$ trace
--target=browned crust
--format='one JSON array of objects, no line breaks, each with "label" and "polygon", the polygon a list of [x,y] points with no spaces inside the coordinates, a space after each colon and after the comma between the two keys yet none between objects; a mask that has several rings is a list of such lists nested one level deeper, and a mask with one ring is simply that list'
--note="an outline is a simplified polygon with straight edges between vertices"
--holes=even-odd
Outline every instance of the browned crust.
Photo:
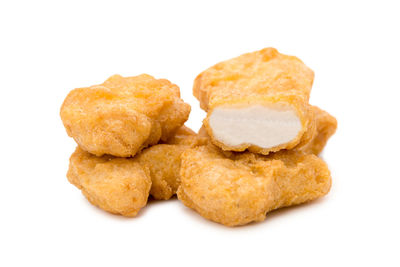
[{"label": "browned crust", "polygon": [[[201,108],[208,112],[204,124],[214,144],[225,150],[238,151],[243,151],[247,149],[252,152],[266,155],[271,152],[299,147],[307,143],[313,137],[315,129],[315,121],[308,101],[314,77],[314,73],[298,58],[281,54],[274,48],[266,48],[259,51],[245,54],[235,58],[218,63],[203,72],[196,77],[193,87],[193,94],[200,102]],[[247,106],[251,104],[265,105],[278,104],[292,107],[297,113],[302,123],[302,130],[297,137],[287,143],[268,148],[263,148],[250,144],[242,144],[238,146],[229,146],[216,139],[210,126],[208,120],[214,108],[222,106]]]},{"label": "browned crust", "polygon": [[314,155],[298,151],[282,151],[265,156],[254,154],[249,152],[241,153],[224,153],[217,147],[210,145],[190,149],[183,153],[181,167],[181,185],[178,190],[178,198],[187,206],[195,210],[202,216],[210,220],[229,226],[236,226],[264,220],[267,212],[283,207],[304,203],[325,195],[329,192],[331,185],[331,177],[327,165],[320,159]]}]

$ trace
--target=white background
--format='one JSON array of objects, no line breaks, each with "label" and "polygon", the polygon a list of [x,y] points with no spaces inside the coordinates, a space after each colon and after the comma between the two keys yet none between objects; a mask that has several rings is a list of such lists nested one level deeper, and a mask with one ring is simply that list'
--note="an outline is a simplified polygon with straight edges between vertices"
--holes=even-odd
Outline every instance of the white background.
[{"label": "white background", "polygon": [[[342,266],[346,265],[399,266],[400,187],[399,160],[400,25],[398,1],[241,1],[201,1],[51,1],[0,1],[0,140],[1,144],[0,201],[0,266],[7,266],[184,266]],[[76,145],[66,134],[59,117],[59,107],[70,89],[101,83],[111,74],[130,76],[147,73],[159,78],[166,78],[180,86],[183,99],[193,107],[188,126],[198,130],[204,115],[192,94],[192,81],[198,73],[217,62],[269,46],[276,47],[280,52],[298,56],[316,72],[311,101],[337,117],[340,127],[322,155],[332,170],[333,186],[328,196],[313,203],[270,213],[264,222],[236,228],[228,228],[206,220],[184,206],[176,199],[169,201],[151,201],[138,217],[129,219],[109,214],[89,204],[77,189],[69,184],[65,176],[68,166],[68,159]]]}]

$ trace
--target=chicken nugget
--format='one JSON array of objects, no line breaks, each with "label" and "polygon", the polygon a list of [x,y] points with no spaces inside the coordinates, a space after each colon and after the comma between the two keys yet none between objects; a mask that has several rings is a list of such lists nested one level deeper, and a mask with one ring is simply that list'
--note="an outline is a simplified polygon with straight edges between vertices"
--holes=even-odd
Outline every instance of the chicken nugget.
[{"label": "chicken nugget", "polygon": [[60,115],[69,136],[73,137],[81,148],[97,156],[108,154],[121,157],[128,157],[133,156],[146,146],[157,144],[159,140],[166,141],[187,120],[191,107],[180,99],[179,87],[164,79],[156,79],[149,75],[144,74],[138,76],[125,78],[119,75],[112,76],[102,84],[89,87],[72,90],[66,98],[61,108]]},{"label": "chicken nugget", "polygon": [[155,199],[164,200],[170,199],[175,194],[180,183],[179,174],[181,154],[188,148],[185,145],[179,145],[159,144],[145,149],[139,154],[136,157],[141,166],[146,166],[149,170],[152,183],[150,193]]},{"label": "chicken nugget", "polygon": [[305,145],[306,146],[301,147],[301,150],[307,153],[312,153],[318,155],[322,151],[330,137],[334,134],[337,128],[337,122],[336,118],[331,115],[327,112],[315,106],[312,106],[316,122],[316,130],[313,137],[310,142]]},{"label": "chicken nugget", "polygon": [[328,193],[331,186],[331,177],[327,165],[315,155],[294,150],[290,151],[282,151],[265,156],[254,154],[249,152],[239,153],[232,152],[225,153],[213,145],[207,145],[186,150],[182,155],[181,169],[180,173],[181,184],[178,190],[178,197],[186,206],[195,210],[202,216],[213,221],[229,226],[243,225],[251,222],[264,220],[267,212],[279,208],[298,204],[313,200]]},{"label": "chicken nugget", "polygon": [[151,180],[149,170],[141,165],[138,161],[132,158],[118,158],[107,155],[100,157],[91,154],[78,147],[70,158],[70,163],[67,177],[70,182],[80,189],[87,199],[94,205],[104,210],[112,213],[130,217],[136,216],[140,209],[146,205],[151,185]]},{"label": "chicken nugget", "polygon": [[187,127],[183,126],[178,130],[174,136],[167,141],[167,144],[159,144],[143,150],[137,157],[138,162],[149,169],[152,182],[150,193],[155,199],[166,200],[171,198],[176,192],[180,183],[179,172],[180,170],[181,154],[189,148],[201,145],[206,143],[208,139],[202,138],[198,138],[196,134]]},{"label": "chicken nugget", "polygon": [[179,129],[174,137],[170,139],[171,144],[158,144],[142,150],[143,151],[132,158],[119,158],[108,155],[98,157],[84,151],[78,147],[71,157],[69,169],[67,176],[69,181],[81,190],[91,203],[107,211],[114,213],[132,217],[136,215],[140,208],[143,208],[146,204],[149,193],[156,199],[168,200],[175,194],[180,183],[179,175],[180,163],[180,156],[186,149],[204,144],[207,139],[203,138],[197,138],[197,135],[185,126]]},{"label": "chicken nugget", "polygon": [[[332,115],[316,106],[312,106],[312,108],[316,122],[316,130],[311,140],[310,140],[301,147],[300,146],[299,150],[317,155],[322,151],[330,137],[335,133],[337,126],[337,120]],[[198,138],[201,137],[211,139],[208,134],[206,129],[204,125],[199,129]]]},{"label": "chicken nugget", "polygon": [[281,54],[274,48],[266,48],[259,51],[245,54],[240,56],[217,64],[198,75],[194,82],[193,93],[200,102],[201,106],[207,113],[204,125],[214,144],[225,150],[242,151],[246,150],[267,155],[268,153],[303,145],[311,139],[315,130],[315,122],[312,110],[308,102],[314,76],[313,71],[309,68],[298,58]]}]

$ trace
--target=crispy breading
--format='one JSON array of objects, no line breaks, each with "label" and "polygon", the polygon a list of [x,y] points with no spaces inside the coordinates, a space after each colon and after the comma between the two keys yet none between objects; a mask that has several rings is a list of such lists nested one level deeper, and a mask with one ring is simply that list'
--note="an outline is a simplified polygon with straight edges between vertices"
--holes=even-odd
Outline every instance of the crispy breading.
[{"label": "crispy breading", "polygon": [[122,157],[134,156],[137,152],[149,145],[157,144],[161,140],[166,141],[187,120],[191,107],[180,99],[179,87],[164,79],[156,79],[149,75],[144,74],[138,76],[125,78],[119,75],[112,76],[102,84],[89,87],[72,90],[66,98],[61,108],[60,115],[69,136],[73,137],[81,148],[98,156],[106,154]]},{"label": "crispy breading", "polygon": [[159,144],[143,150],[137,157],[138,162],[149,169],[152,182],[150,193],[155,199],[162,199],[166,200],[171,198],[176,192],[180,184],[179,171],[180,169],[181,155],[186,149],[205,144],[208,140],[205,138],[200,138],[190,129],[184,126],[182,126],[173,137],[168,140],[166,144]]},{"label": "crispy breading", "polygon": [[315,106],[311,106],[315,115],[316,125],[316,130],[313,137],[310,142],[305,145],[306,146],[301,147],[301,150],[307,153],[312,153],[317,155],[320,154],[330,137],[336,132],[337,126],[337,122],[336,118],[331,115],[327,112]]},{"label": "crispy breading", "polygon": [[155,145],[145,149],[133,158],[120,158],[108,155],[98,157],[83,150],[78,147],[71,157],[69,169],[67,176],[69,181],[81,190],[91,203],[109,212],[126,216],[132,217],[136,215],[138,211],[146,205],[149,193],[156,199],[168,200],[175,194],[180,183],[179,173],[180,167],[180,156],[186,149],[204,144],[208,140],[205,138],[197,138],[197,135],[187,127],[183,126],[174,137],[170,138],[171,143]]},{"label": "crispy breading", "polygon": [[179,145],[159,144],[146,149],[145,149],[139,154],[136,157],[141,166],[146,166],[149,170],[152,183],[150,194],[156,199],[162,199],[166,200],[171,198],[175,194],[180,183],[179,174],[181,154],[188,148],[185,145]]},{"label": "crispy breading", "polygon": [[[202,108],[208,112],[204,124],[214,144],[225,150],[238,151],[243,151],[247,149],[252,152],[266,154],[284,149],[290,149],[304,145],[313,137],[315,130],[315,122],[312,110],[308,102],[314,77],[314,73],[298,58],[281,54],[274,48],[266,48],[259,51],[248,53],[232,59],[218,63],[198,75],[194,82],[193,93],[200,102]],[[247,122],[260,130],[249,129]]]},{"label": "crispy breading", "polygon": [[181,184],[178,190],[178,198],[187,206],[195,210],[202,216],[213,221],[229,226],[243,225],[251,222],[264,220],[267,212],[282,207],[294,205],[313,200],[328,193],[331,185],[330,173],[326,164],[316,156],[299,151],[282,151],[265,156],[247,152],[242,153],[224,152],[212,145],[207,145],[186,150],[182,155],[181,169],[180,173]]},{"label": "crispy breading", "polygon": [[107,155],[100,157],[91,154],[78,147],[70,158],[70,163],[67,175],[68,180],[82,191],[82,192],[92,204],[112,213],[130,217],[136,216],[140,209],[146,205],[151,185],[150,171],[144,167],[136,160],[132,158],[118,158]]}]

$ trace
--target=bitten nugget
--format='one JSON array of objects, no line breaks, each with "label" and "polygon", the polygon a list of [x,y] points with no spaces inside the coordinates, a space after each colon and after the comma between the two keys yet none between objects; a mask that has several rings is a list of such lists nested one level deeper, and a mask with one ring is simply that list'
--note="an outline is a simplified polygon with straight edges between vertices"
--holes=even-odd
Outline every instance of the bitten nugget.
[{"label": "bitten nugget", "polygon": [[[317,155],[322,151],[330,137],[335,133],[337,126],[337,120],[331,115],[327,112],[313,105],[312,108],[316,122],[316,130],[311,140],[310,140],[305,144],[299,150],[303,151],[309,154],[311,153]],[[204,125],[199,130],[198,138],[201,137],[205,138],[210,139],[210,138]]]},{"label": "bitten nugget", "polygon": [[161,140],[166,141],[187,120],[191,107],[180,99],[179,87],[164,79],[156,79],[149,75],[144,74],[134,77],[123,77],[119,75],[115,75],[106,80],[103,84],[72,90],[66,98],[61,108],[60,115],[69,136],[73,137],[81,148],[98,156],[106,154],[122,157],[128,157],[133,156],[144,147],[156,144]]},{"label": "bitten nugget", "polygon": [[316,156],[299,151],[282,151],[266,156],[259,155],[248,152],[242,153],[224,152],[214,146],[208,145],[187,150],[182,154],[181,171],[181,185],[178,190],[178,198],[187,206],[199,212],[201,216],[216,222],[229,226],[243,225],[251,222],[264,220],[267,212],[282,207],[294,205],[313,200],[328,193],[331,186],[331,180],[330,173],[326,164]]},{"label": "bitten nugget", "polygon": [[283,149],[290,149],[304,145],[312,138],[315,130],[315,123],[312,110],[308,102],[311,89],[313,83],[314,73],[298,58],[281,54],[274,48],[266,48],[259,51],[245,54],[240,56],[217,64],[201,73],[195,80],[193,90],[194,94],[199,100],[203,109],[208,112],[204,124],[214,144],[225,150],[240,151],[247,149],[252,152],[266,154]]},{"label": "bitten nugget", "polygon": [[301,150],[307,153],[312,153],[318,155],[322,151],[330,137],[335,133],[337,126],[337,120],[331,115],[327,112],[315,106],[312,107],[316,122],[316,130],[313,137],[310,142],[301,148]]},{"label": "bitten nugget", "polygon": [[149,170],[141,165],[137,160],[130,158],[117,158],[107,155],[100,157],[95,156],[77,147],[77,148],[70,158],[70,163],[67,175],[69,181],[81,190],[89,201],[102,209],[112,213],[130,217],[136,216],[140,209],[146,205],[151,185],[151,180]]},{"label": "bitten nugget", "polygon": [[207,139],[198,137],[194,132],[187,127],[183,126],[178,130],[174,136],[167,141],[167,144],[159,144],[143,150],[137,157],[138,162],[149,169],[152,182],[150,193],[155,199],[161,199],[166,200],[171,198],[176,192],[180,183],[179,172],[180,170],[181,154],[189,148],[207,143]]}]

